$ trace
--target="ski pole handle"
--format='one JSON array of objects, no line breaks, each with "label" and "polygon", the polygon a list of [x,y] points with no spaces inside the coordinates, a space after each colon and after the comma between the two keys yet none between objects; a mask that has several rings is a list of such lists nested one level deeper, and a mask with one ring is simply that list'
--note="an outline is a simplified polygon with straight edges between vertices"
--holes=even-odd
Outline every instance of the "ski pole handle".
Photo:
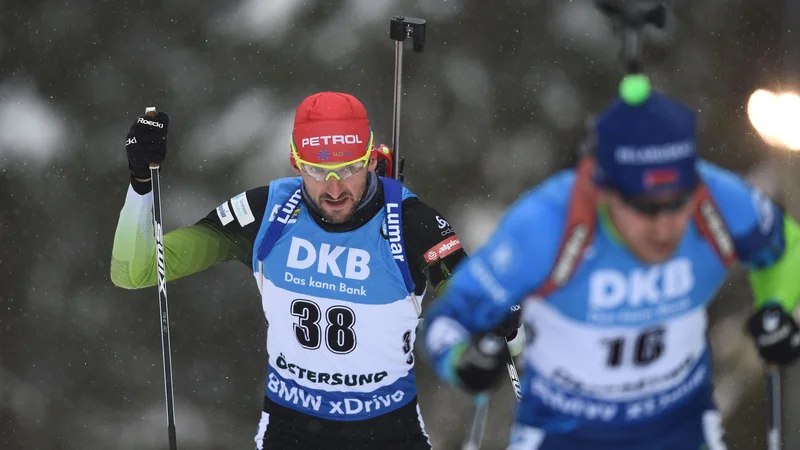
[{"label": "ski pole handle", "polygon": [[[156,107],[152,106],[145,108],[145,117],[153,119],[157,116],[157,112]],[[151,170],[154,169],[159,169],[161,165],[154,163],[150,163],[150,166]]]}]

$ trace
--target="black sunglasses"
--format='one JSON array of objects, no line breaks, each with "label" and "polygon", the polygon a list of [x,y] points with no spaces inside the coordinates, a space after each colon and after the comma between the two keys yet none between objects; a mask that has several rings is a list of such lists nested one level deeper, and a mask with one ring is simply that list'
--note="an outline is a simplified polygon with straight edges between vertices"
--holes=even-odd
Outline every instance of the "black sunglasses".
[{"label": "black sunglasses", "polygon": [[624,202],[630,207],[640,213],[647,216],[655,216],[663,212],[674,212],[679,210],[685,206],[692,198],[694,191],[684,192],[672,199],[664,201],[653,201],[655,200],[640,197],[636,198],[628,198],[621,196]]}]

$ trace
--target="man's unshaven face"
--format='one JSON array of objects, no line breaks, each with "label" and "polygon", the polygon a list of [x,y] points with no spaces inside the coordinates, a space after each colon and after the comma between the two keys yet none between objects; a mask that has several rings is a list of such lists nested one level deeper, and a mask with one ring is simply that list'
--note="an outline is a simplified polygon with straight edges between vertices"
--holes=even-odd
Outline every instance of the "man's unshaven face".
[{"label": "man's unshaven face", "polygon": [[325,181],[319,181],[296,169],[294,170],[302,176],[306,192],[320,211],[324,219],[328,222],[334,224],[344,223],[352,219],[365,193],[369,172],[374,171],[378,160],[371,158],[368,168],[345,180],[338,180],[334,176]]}]

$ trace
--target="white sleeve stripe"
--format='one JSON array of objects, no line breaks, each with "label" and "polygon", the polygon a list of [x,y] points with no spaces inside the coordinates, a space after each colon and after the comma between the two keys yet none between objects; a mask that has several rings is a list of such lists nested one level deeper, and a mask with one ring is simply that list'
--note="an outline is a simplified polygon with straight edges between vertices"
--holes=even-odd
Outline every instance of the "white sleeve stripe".
[{"label": "white sleeve stripe", "polygon": [[251,208],[247,199],[246,193],[241,193],[230,200],[233,210],[240,225],[243,227],[255,221],[255,217],[252,212]]},{"label": "white sleeve stripe", "polygon": [[227,201],[216,208],[216,212],[220,220],[222,225],[224,226],[228,224],[234,220],[234,218],[229,207],[229,202]]}]

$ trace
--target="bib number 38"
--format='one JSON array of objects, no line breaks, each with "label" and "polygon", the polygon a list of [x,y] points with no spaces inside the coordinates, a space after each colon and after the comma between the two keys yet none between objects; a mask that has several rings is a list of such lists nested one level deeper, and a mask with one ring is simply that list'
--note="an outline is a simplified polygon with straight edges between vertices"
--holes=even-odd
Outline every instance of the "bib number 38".
[{"label": "bib number 38", "polygon": [[[291,303],[291,314],[299,319],[293,326],[296,338],[301,346],[308,349],[318,349],[321,345],[321,341],[325,341],[326,347],[332,352],[338,354],[346,354],[352,352],[358,343],[353,327],[357,321],[352,309],[342,306],[333,306],[327,309],[323,315],[318,305],[311,301],[298,298]],[[323,317],[326,325],[324,331],[321,324]]]}]

